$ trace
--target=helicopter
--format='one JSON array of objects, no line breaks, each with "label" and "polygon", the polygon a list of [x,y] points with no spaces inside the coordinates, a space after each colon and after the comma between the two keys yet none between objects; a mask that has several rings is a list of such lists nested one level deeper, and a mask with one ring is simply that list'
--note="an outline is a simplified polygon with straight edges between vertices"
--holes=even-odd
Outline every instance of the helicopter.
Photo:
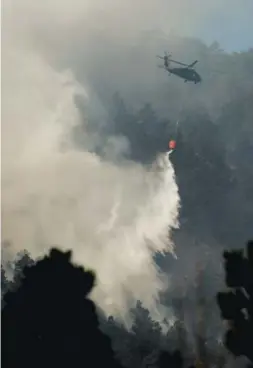
[{"label": "helicopter", "polygon": [[[202,79],[199,74],[195,71],[193,67],[199,61],[197,60],[196,60],[192,63],[188,65],[184,63],[174,60],[170,58],[171,54],[168,54],[165,52],[163,57],[158,55],[156,56],[159,58],[164,60],[164,65],[159,67],[164,69],[169,72],[169,75],[174,74],[183,79],[184,79],[184,82],[191,81],[195,83],[195,84],[200,83]],[[170,67],[170,62],[172,62],[183,66],[185,67]]]}]

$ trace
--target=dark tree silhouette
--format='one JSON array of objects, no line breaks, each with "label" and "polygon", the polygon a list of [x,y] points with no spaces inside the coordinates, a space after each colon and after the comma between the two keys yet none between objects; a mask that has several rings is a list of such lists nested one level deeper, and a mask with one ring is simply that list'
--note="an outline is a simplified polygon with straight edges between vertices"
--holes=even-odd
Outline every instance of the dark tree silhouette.
[{"label": "dark tree silhouette", "polygon": [[175,368],[182,368],[183,366],[183,359],[180,352],[178,351],[173,352],[175,353],[170,354],[169,352],[165,351],[161,353],[158,359],[158,367],[161,368],[168,368],[166,367]]},{"label": "dark tree silhouette", "polygon": [[225,341],[226,347],[236,356],[246,356],[253,364],[253,241],[249,241],[247,247],[247,257],[244,258],[243,251],[238,251],[224,252],[225,267],[226,275],[226,283],[229,288],[232,288],[232,291],[218,293],[217,298],[221,312],[222,318],[229,321],[230,327],[226,334]]},{"label": "dark tree silhouette", "polygon": [[62,252],[56,249],[52,249],[49,255],[38,261],[35,265],[25,266],[23,273],[23,278],[18,290],[9,290],[4,296],[5,305],[2,311],[2,367],[36,367],[40,368],[51,367],[120,367],[113,355],[110,340],[99,328],[99,324],[94,303],[86,297],[94,286],[95,278],[94,273],[85,271],[82,267],[75,266],[71,262],[71,252]]}]

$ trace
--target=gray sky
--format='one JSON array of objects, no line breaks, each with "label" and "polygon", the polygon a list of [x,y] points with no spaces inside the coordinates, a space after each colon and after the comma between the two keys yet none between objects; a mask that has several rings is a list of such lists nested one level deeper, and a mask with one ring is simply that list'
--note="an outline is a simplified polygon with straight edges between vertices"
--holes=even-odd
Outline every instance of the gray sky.
[{"label": "gray sky", "polygon": [[[165,5],[163,12],[163,25],[168,24],[168,19],[170,19],[170,25],[175,31],[183,36],[185,35],[198,37],[209,43],[213,42],[214,40],[218,41],[222,48],[227,51],[242,51],[247,49],[253,47],[253,0],[193,0],[179,1],[177,5],[172,1],[164,1]],[[174,14],[173,15],[172,25],[170,14]]]},{"label": "gray sky", "polygon": [[197,31],[205,41],[212,42],[214,39],[218,41],[223,49],[227,51],[242,51],[253,47],[253,0],[242,0],[240,1],[233,1],[232,11],[229,6],[220,12],[214,12],[210,17],[206,19],[203,25],[198,27]]}]

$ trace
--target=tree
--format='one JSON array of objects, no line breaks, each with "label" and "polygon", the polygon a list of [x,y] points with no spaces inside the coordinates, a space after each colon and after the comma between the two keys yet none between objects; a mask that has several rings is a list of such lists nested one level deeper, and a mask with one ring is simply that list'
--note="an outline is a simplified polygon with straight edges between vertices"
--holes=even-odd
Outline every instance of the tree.
[{"label": "tree", "polygon": [[221,312],[222,318],[229,321],[230,327],[226,334],[225,341],[226,347],[236,356],[246,356],[253,364],[253,241],[249,241],[247,247],[247,257],[244,257],[242,250],[238,251],[224,252],[224,257],[226,277],[226,285],[233,290],[225,292],[219,292],[217,295],[217,299]]},{"label": "tree", "polygon": [[6,275],[6,272],[2,264],[1,267],[1,297],[3,298],[4,295],[8,289],[9,284],[8,279]]},{"label": "tree", "polygon": [[50,254],[29,267],[25,266],[23,273],[24,277],[17,290],[9,290],[4,296],[5,305],[2,311],[2,367],[44,367],[99,367],[103,366],[120,367],[113,355],[110,339],[100,329],[95,304],[87,298],[94,285],[95,275],[71,263],[71,252],[62,252],[56,249],[51,249]]},{"label": "tree", "polygon": [[133,322],[131,330],[136,336],[138,336],[143,345],[143,350],[149,350],[151,346],[160,345],[161,341],[162,330],[160,324],[156,321],[152,320],[149,310],[143,307],[142,302],[138,301],[135,308],[131,312],[133,316]]},{"label": "tree", "polygon": [[178,350],[171,354],[169,352],[165,351],[160,354],[158,361],[158,367],[161,368],[168,368],[166,367],[175,368],[182,368],[183,366],[183,360],[181,355],[179,351]]},{"label": "tree", "polygon": [[127,330],[125,326],[114,318],[115,317],[111,316],[107,319],[106,319],[104,315],[100,316],[101,324],[101,330],[105,333],[111,338],[112,342],[113,349],[115,352],[115,356],[117,357],[124,367],[132,367],[134,363],[134,353],[132,348],[133,342],[133,334],[131,331]]},{"label": "tree", "polygon": [[18,287],[23,277],[23,270],[27,267],[29,267],[33,265],[34,264],[34,260],[31,257],[31,256],[27,250],[26,250],[19,252],[16,256],[13,263],[13,270],[14,272],[12,284],[15,286],[13,287]]},{"label": "tree", "polygon": [[[14,289],[18,287],[23,277],[23,270],[25,266],[29,266],[28,267],[34,263],[28,251],[25,250],[18,253],[13,261],[8,261],[4,264],[6,265],[1,264],[1,286],[2,288],[1,293],[2,297],[10,288]],[[7,275],[6,268],[9,268],[10,273],[12,273],[12,279],[8,279]]]}]

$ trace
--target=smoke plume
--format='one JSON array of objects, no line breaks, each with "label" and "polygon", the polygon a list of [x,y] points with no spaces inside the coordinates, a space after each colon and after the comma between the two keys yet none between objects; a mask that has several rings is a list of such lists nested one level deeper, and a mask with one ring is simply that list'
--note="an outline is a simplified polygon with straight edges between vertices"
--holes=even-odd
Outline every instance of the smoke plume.
[{"label": "smoke plume", "polygon": [[[35,257],[42,255],[54,244],[65,249],[73,248],[74,260],[97,271],[98,283],[93,297],[106,312],[125,316],[128,309],[138,298],[151,310],[155,311],[158,293],[167,285],[153,261],[154,252],[174,250],[169,235],[170,230],[177,225],[179,198],[172,165],[165,156],[150,169],[132,162],[114,159],[113,163],[88,151],[94,137],[87,134],[87,145],[81,153],[75,148],[71,138],[72,128],[80,124],[82,119],[75,103],[75,96],[79,94],[88,106],[92,102],[88,86],[80,85],[71,70],[56,70],[53,58],[45,47],[51,32],[59,35],[59,30],[67,33],[79,19],[80,11],[87,11],[89,3],[83,2],[67,2],[58,4],[54,2],[11,1],[5,3],[3,11],[2,110],[2,239],[10,241],[12,254],[25,248]],[[111,154],[117,156],[126,145],[112,136],[114,143]]]}]

